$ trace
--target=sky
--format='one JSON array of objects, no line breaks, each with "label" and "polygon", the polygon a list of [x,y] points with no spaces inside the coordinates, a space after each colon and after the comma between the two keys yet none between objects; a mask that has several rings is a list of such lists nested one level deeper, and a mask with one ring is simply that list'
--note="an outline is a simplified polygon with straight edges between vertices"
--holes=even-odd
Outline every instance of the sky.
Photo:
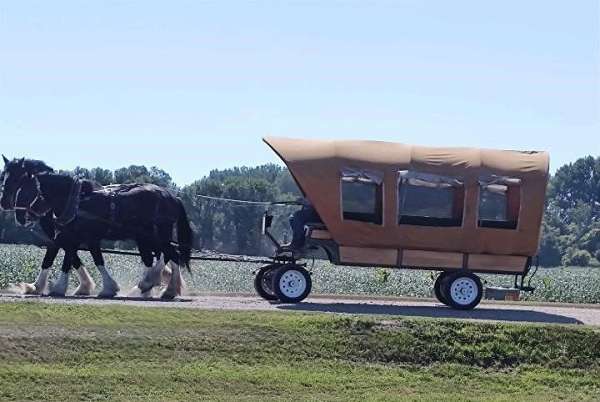
[{"label": "sky", "polygon": [[133,164],[156,165],[170,173],[178,185],[186,185],[215,169],[280,161],[260,139],[268,135],[304,138],[385,140],[432,146],[459,146],[550,151],[552,170],[585,155],[600,156],[600,0],[554,1],[458,1],[432,0],[363,1],[59,1],[0,0],[0,152],[9,157],[25,156],[44,160],[55,168],[94,167],[117,168]]}]

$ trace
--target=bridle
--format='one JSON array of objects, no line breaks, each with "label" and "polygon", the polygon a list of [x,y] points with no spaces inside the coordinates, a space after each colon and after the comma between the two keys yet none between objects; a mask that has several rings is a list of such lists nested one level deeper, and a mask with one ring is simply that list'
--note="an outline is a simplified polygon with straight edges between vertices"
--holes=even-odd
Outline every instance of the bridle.
[{"label": "bridle", "polygon": [[[13,197],[12,197],[14,201],[12,206],[12,210],[16,208],[16,202],[18,194],[23,184],[23,181],[28,177],[28,173],[29,172],[25,171],[16,180],[16,182],[15,186],[17,190],[14,193]],[[8,175],[6,171],[2,171],[2,181],[0,185],[0,193],[2,193],[3,195],[6,185],[6,181],[8,180],[9,174]],[[6,209],[11,209],[10,207]]]},{"label": "bridle", "polygon": [[2,194],[4,190],[5,184],[5,182],[7,178],[6,172],[4,169],[0,174],[0,194]]},{"label": "bridle", "polygon": [[35,185],[37,190],[37,194],[30,204],[26,206],[18,206],[17,203],[19,195],[22,190],[24,179],[29,175],[25,172],[18,180],[18,188],[15,194],[15,204],[12,208],[16,211],[24,211],[31,215],[35,216],[36,218],[40,218],[46,215],[52,208],[50,204],[43,196],[40,190],[37,175],[33,175],[32,177],[35,181]]}]

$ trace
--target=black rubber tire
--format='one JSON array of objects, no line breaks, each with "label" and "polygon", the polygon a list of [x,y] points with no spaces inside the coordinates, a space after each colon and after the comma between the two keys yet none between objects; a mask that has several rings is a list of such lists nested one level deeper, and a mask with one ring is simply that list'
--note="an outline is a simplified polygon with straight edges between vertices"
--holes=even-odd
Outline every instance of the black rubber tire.
[{"label": "black rubber tire", "polygon": [[[312,289],[312,281],[310,273],[303,267],[295,264],[289,264],[281,267],[274,273],[273,278],[272,287],[279,300],[284,303],[298,303],[305,299],[310,293]],[[295,296],[286,295],[286,290],[281,288],[281,279],[290,271],[296,271],[301,274],[305,281],[306,285],[302,292]]]},{"label": "black rubber tire", "polygon": [[271,264],[273,265],[268,265],[261,268],[256,272],[254,280],[254,286],[255,290],[260,297],[266,300],[270,301],[274,301],[278,300],[278,296],[275,293],[272,288],[272,278],[275,271],[280,268],[281,264]]},{"label": "black rubber tire", "polygon": [[[480,302],[483,295],[483,287],[480,278],[476,275],[470,272],[455,272],[445,277],[441,282],[441,290],[443,297],[447,298],[449,306],[455,309],[464,310],[470,310],[475,308]],[[467,304],[459,303],[458,301],[454,300],[451,294],[451,287],[455,282],[465,278],[472,280],[478,293],[473,301]]]},{"label": "black rubber tire", "polygon": [[438,276],[435,281],[434,286],[434,293],[437,300],[441,303],[448,306],[449,302],[447,296],[443,291],[442,287],[444,286],[442,284],[444,280],[448,277],[449,273],[445,272],[441,272]]}]

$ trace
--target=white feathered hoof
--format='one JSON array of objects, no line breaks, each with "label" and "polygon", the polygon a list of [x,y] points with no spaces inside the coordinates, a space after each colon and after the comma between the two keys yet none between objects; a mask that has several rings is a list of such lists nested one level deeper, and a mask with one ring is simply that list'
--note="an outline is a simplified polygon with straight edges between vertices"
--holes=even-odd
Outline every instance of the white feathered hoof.
[{"label": "white feathered hoof", "polygon": [[51,285],[49,295],[55,297],[64,297],[67,291],[69,280],[69,273],[61,272],[58,280]]},{"label": "white feathered hoof", "polygon": [[118,290],[114,291],[110,291],[104,290],[97,295],[97,298],[102,299],[110,299],[116,297],[118,293]]},{"label": "white feathered hoof", "polygon": [[137,287],[141,293],[142,294],[147,294],[151,291],[154,286],[154,285],[152,282],[143,280],[138,283]]},{"label": "white feathered hoof", "polygon": [[138,284],[138,288],[140,288],[140,292],[147,293],[151,291],[153,287],[160,285],[161,274],[162,269],[151,268],[147,270],[142,279]]},{"label": "white feathered hoof", "polygon": [[132,287],[126,295],[128,297],[138,298],[142,296],[140,291],[137,285],[133,287]]},{"label": "white feathered hoof", "polygon": [[95,284],[93,283],[83,283],[78,286],[78,287],[73,294],[75,296],[88,296],[92,294],[95,289]]},{"label": "white feathered hoof", "polygon": [[136,285],[131,289],[127,295],[128,297],[141,298],[145,298],[149,299],[152,298],[153,294],[153,290],[152,289],[142,294],[138,286]]},{"label": "white feathered hoof", "polygon": [[23,283],[25,282],[18,284],[18,288],[19,288],[21,293],[25,295],[42,295],[43,293],[43,289],[39,289],[37,288],[35,283]]},{"label": "white feathered hoof", "polygon": [[120,290],[120,288],[117,283],[116,281],[106,281],[108,282],[103,285],[103,287],[102,291],[98,294],[98,298],[112,298],[116,296]]},{"label": "white feathered hoof", "polygon": [[52,297],[63,297],[66,295],[67,287],[63,286],[61,285],[63,284],[55,284],[50,287],[49,295],[48,293],[48,295]]},{"label": "white feathered hoof", "polygon": [[175,292],[171,291],[168,289],[167,289],[162,293],[161,298],[163,300],[174,300],[177,296],[177,294]]}]

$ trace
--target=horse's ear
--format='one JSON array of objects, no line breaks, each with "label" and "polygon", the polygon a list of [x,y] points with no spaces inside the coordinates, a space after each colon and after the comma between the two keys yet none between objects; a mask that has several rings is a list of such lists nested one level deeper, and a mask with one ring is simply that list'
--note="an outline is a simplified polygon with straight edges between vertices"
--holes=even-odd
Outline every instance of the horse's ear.
[{"label": "horse's ear", "polygon": [[20,166],[20,167],[24,168],[25,166],[25,158],[21,158],[18,162],[18,163]]},{"label": "horse's ear", "polygon": [[2,155],[5,165],[9,163],[8,157],[7,159],[2,153]]}]

